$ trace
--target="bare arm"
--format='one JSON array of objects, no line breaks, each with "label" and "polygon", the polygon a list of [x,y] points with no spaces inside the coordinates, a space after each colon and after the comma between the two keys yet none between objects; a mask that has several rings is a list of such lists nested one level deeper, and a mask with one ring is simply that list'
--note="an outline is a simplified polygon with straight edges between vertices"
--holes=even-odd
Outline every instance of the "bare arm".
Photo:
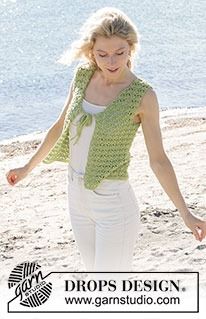
[{"label": "bare arm", "polygon": [[70,86],[69,92],[63,107],[62,111],[59,116],[58,118],[53,125],[49,128],[47,133],[44,139],[41,144],[37,150],[27,163],[22,167],[9,170],[6,174],[6,177],[10,185],[14,185],[27,176],[29,172],[30,172],[44,159],[56,142],[60,136],[63,128],[65,116],[68,109],[73,96],[72,89],[73,91],[73,80]]},{"label": "bare arm", "polygon": [[[142,127],[143,132],[148,153],[149,157],[150,166],[164,190],[172,201],[176,207],[179,211],[181,216],[185,222],[188,227],[192,230],[196,238],[200,240],[199,234],[194,227],[198,227],[202,229],[202,240],[206,235],[206,222],[202,221],[191,214],[188,209],[179,188],[177,180],[173,167],[164,150],[161,133],[159,121],[159,107],[157,97],[155,92],[150,88],[143,98],[141,102],[139,115],[141,119]],[[188,217],[190,219],[188,222]],[[191,217],[193,219],[191,222]]]},{"label": "bare arm", "polygon": [[43,141],[35,153],[26,165],[27,168],[29,172],[35,167],[44,159],[56,142],[60,136],[62,131],[65,117],[67,111],[69,106],[72,99],[72,97],[73,81],[70,86],[69,92],[65,102],[61,113],[58,118],[55,122],[49,129]]}]

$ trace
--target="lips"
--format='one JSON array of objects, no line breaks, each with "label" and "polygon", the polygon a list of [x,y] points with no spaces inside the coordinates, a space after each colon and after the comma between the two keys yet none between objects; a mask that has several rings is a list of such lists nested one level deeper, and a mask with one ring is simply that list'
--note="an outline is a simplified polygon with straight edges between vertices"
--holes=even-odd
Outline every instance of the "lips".
[{"label": "lips", "polygon": [[117,69],[106,69],[111,72],[116,72],[119,68],[115,68]]}]

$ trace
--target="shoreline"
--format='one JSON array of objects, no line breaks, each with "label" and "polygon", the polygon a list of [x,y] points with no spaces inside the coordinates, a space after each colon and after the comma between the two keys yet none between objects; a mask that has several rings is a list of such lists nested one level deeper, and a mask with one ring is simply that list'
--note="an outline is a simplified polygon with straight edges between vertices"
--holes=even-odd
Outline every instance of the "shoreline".
[{"label": "shoreline", "polygon": [[[181,107],[173,108],[166,108],[166,107],[160,110],[160,119],[164,120],[165,118],[177,116],[188,117],[205,117],[206,115],[206,107],[189,107],[179,108]],[[35,131],[31,133],[25,134],[20,135],[0,140],[0,145],[6,145],[10,143],[19,141],[20,142],[31,141],[35,139],[42,139],[46,132],[46,130],[42,131]]]}]

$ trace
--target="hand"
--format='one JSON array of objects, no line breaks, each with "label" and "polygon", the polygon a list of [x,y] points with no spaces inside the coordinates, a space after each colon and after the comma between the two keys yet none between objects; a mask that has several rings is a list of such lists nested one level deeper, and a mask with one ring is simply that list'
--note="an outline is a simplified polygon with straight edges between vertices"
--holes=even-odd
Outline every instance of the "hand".
[{"label": "hand", "polygon": [[28,175],[29,171],[26,165],[22,167],[9,170],[6,174],[6,177],[9,184],[13,186]]},{"label": "hand", "polygon": [[194,215],[189,211],[184,215],[183,219],[185,223],[185,224],[192,232],[196,239],[197,240],[201,241],[205,238],[206,234],[206,221],[200,219]]}]

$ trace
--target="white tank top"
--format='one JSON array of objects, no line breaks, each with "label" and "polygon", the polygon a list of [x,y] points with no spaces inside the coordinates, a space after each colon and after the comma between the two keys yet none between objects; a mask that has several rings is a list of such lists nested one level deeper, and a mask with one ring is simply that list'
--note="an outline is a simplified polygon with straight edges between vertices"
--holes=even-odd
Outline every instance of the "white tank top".
[{"label": "white tank top", "polygon": [[[74,146],[74,139],[69,141],[70,155],[70,164],[75,171],[79,173],[84,174],[87,161],[87,158],[90,144],[91,140],[95,127],[95,118],[93,115],[92,120],[92,122],[90,126],[84,126],[81,133],[80,137],[77,143]],[[85,112],[92,114],[95,114],[103,111],[106,107],[107,106],[101,106],[94,104],[90,103],[84,99],[83,98],[83,102],[82,106]],[[82,114],[78,114],[77,116],[71,124],[70,127],[70,139],[76,135],[76,125]]]}]

